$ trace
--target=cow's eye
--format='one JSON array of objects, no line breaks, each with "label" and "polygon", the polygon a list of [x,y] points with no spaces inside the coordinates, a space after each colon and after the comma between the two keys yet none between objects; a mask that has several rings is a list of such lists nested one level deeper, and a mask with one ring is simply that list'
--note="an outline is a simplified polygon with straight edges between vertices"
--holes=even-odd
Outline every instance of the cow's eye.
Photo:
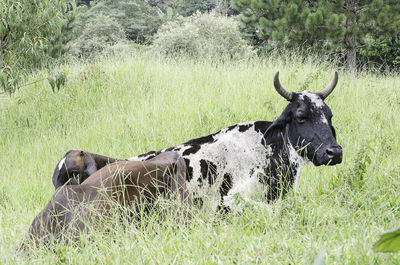
[{"label": "cow's eye", "polygon": [[296,117],[297,122],[299,123],[303,123],[305,122],[307,118],[305,114],[303,113],[299,113]]},{"label": "cow's eye", "polygon": [[75,171],[71,171],[73,172],[70,172],[70,175],[75,178],[77,176],[79,176],[79,172]]},{"label": "cow's eye", "polygon": [[301,117],[297,118],[298,123],[304,123],[306,120],[306,118],[299,118]]},{"label": "cow's eye", "polygon": [[300,123],[304,123],[307,119],[307,112],[306,110],[302,108],[298,108],[296,111],[295,116],[297,122]]}]

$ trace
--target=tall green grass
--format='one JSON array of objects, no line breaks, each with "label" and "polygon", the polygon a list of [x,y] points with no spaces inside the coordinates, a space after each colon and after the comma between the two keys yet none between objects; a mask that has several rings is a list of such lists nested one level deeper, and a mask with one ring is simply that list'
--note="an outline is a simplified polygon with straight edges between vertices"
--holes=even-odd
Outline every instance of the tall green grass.
[{"label": "tall green grass", "polygon": [[[193,138],[209,134],[235,123],[254,120],[275,120],[288,103],[273,89],[273,74],[279,70],[282,84],[289,90],[298,91],[305,89],[315,92],[324,88],[331,80],[335,68],[319,58],[300,59],[295,56],[229,63],[195,62],[190,60],[168,61],[145,55],[137,55],[120,60],[110,59],[96,63],[60,66],[68,75],[68,81],[64,89],[54,94],[46,80],[22,88],[10,97],[0,98],[0,264],[42,263],[106,264],[113,263],[156,264],[248,264],[252,263],[275,264],[310,264],[322,250],[326,251],[324,257],[327,264],[397,264],[399,254],[375,254],[371,247],[381,233],[400,224],[400,77],[394,74],[376,75],[365,72],[354,75],[339,71],[339,85],[326,101],[333,111],[333,122],[344,153],[343,164],[331,167],[315,167],[308,165],[303,172],[299,189],[271,204],[260,207],[249,205],[240,213],[224,216],[200,211],[195,213],[191,224],[183,225],[167,219],[159,223],[153,214],[145,218],[144,225],[110,223],[106,232],[100,231],[77,246],[58,245],[53,253],[42,248],[28,256],[14,254],[15,249],[35,216],[46,204],[54,191],[51,181],[53,171],[60,158],[68,149],[82,149],[115,157],[124,158],[178,144]],[[38,80],[48,76],[45,71],[32,76],[32,80]]]}]

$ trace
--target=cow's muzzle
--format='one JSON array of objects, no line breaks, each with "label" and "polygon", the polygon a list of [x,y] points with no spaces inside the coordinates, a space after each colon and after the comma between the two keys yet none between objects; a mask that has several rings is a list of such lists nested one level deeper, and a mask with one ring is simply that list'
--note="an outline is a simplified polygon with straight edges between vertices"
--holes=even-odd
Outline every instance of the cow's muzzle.
[{"label": "cow's muzzle", "polygon": [[327,164],[332,165],[338,164],[342,162],[342,158],[343,154],[342,155],[342,150],[341,146],[334,146],[326,149],[326,154],[328,158]]}]

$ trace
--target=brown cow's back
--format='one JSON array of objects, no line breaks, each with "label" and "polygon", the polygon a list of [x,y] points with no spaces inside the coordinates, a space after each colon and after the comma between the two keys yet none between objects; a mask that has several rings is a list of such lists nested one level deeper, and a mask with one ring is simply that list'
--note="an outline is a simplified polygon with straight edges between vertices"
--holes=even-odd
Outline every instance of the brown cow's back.
[{"label": "brown cow's back", "polygon": [[159,194],[163,194],[169,197],[174,194],[188,206],[192,205],[186,186],[185,177],[186,167],[182,158],[175,152],[168,152],[148,161],[119,161],[108,165],[93,174],[80,185],[69,185],[58,188],[47,205],[35,218],[28,232],[28,236],[36,242],[40,239],[48,239],[52,237],[57,241],[65,240],[64,235],[69,235],[73,240],[81,231],[85,231],[85,224],[90,221],[94,214],[98,216],[108,215],[110,206],[114,202],[139,209],[140,203],[151,205]]}]

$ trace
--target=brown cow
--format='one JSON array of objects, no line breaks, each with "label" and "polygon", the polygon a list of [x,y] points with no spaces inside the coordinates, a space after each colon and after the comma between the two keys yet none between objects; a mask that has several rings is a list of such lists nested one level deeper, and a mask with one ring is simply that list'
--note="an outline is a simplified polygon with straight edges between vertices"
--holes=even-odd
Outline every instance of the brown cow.
[{"label": "brown cow", "polygon": [[137,212],[142,209],[151,207],[158,196],[162,195],[168,198],[175,198],[181,200],[185,206],[191,206],[192,202],[186,187],[185,177],[186,171],[185,161],[175,152],[167,152],[147,161],[119,161],[109,164],[92,174],[81,185],[66,185],[58,188],[45,208],[36,216],[29,229],[27,236],[20,246],[19,250],[26,249],[29,240],[34,244],[41,242],[46,243],[52,240],[56,242],[76,240],[79,233],[86,231],[87,224],[97,220],[103,216],[107,216],[112,204],[127,206]]},{"label": "brown cow", "polygon": [[67,183],[72,185],[81,184],[85,180],[92,174],[101,168],[111,163],[123,160],[108,157],[101,155],[80,150],[69,150],[63,157],[59,162],[54,171],[52,179],[54,185],[56,189]]}]

